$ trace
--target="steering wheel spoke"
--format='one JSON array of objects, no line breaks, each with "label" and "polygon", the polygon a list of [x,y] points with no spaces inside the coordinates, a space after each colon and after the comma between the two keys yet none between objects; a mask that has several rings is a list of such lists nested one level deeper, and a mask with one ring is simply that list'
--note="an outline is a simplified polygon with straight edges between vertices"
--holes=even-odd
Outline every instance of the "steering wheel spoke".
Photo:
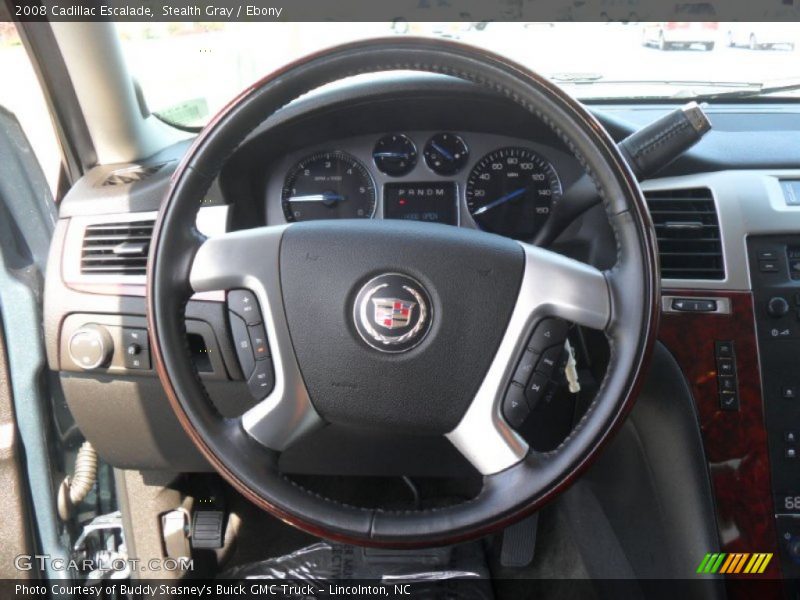
[{"label": "steering wheel spoke", "polygon": [[506,331],[491,365],[471,405],[457,427],[448,434],[448,438],[479,472],[487,476],[504,470],[524,459],[528,449],[527,443],[514,431],[504,413],[504,403],[514,406],[524,403],[527,411],[526,383],[512,383],[512,377],[534,327],[546,317],[556,317],[591,328],[605,330],[611,318],[610,290],[605,274],[594,267],[541,248],[527,244],[521,244],[525,255],[525,264],[518,297]]},{"label": "steering wheel spoke", "polygon": [[579,325],[594,329],[605,330],[611,318],[611,306],[609,285],[604,273],[589,265],[545,249],[527,244],[522,244],[525,254],[525,268],[517,306],[522,318],[526,313],[530,316],[546,315],[561,318]]},{"label": "steering wheel spoke", "polygon": [[241,423],[245,431],[259,443],[273,450],[283,450],[300,437],[321,425],[321,420],[312,405],[293,352],[281,296],[278,259],[281,240],[287,225],[251,229],[208,238],[200,247],[195,255],[190,274],[190,284],[195,291],[244,288],[253,292],[258,300],[271,351],[268,360],[272,361],[275,377],[273,390],[241,416]]},{"label": "steering wheel spoke", "polygon": [[273,226],[256,228],[226,233],[206,239],[198,249],[194,257],[190,275],[190,283],[195,293],[224,289],[264,287],[264,282],[278,277],[278,251],[283,233],[288,226]]}]

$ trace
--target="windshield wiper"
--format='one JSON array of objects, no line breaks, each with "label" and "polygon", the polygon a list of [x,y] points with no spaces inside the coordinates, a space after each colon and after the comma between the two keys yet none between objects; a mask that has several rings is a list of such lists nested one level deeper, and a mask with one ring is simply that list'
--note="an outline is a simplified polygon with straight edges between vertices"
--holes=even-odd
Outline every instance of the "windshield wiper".
[{"label": "windshield wiper", "polygon": [[800,80],[789,80],[785,83],[781,84],[768,85],[765,83],[753,84],[752,88],[748,89],[732,90],[700,95],[695,98],[698,100],[707,101],[722,98],[748,98],[764,96],[777,93],[800,90]]},{"label": "windshield wiper", "polygon": [[[770,82],[738,81],[692,80],[667,79],[663,80],[626,80],[620,79],[610,80],[604,79],[603,75],[595,73],[567,73],[554,73],[549,78],[556,82],[571,85],[620,85],[653,86],[658,85],[679,87],[678,91],[669,97],[676,98],[689,98],[699,101],[709,101],[724,98],[750,98],[785,92],[800,90],[800,79],[785,79],[779,84],[774,80]],[[718,91],[708,92],[700,92],[704,88],[714,88]]]},{"label": "windshield wiper", "polygon": [[555,73],[550,75],[549,78],[553,81],[561,83],[591,83],[599,81],[603,79],[603,75],[598,73],[562,72],[564,73]]}]

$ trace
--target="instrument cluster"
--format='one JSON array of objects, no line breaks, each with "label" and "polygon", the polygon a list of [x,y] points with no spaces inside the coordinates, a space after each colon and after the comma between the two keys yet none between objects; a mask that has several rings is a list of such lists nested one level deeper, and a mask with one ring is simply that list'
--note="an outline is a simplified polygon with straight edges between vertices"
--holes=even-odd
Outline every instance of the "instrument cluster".
[{"label": "instrument cluster", "polygon": [[[562,194],[563,185],[562,168],[572,174],[574,160],[557,150],[531,142],[486,133],[442,132],[393,132],[382,135],[358,137],[312,148],[287,156],[270,179],[267,192],[267,216],[270,223],[282,219],[287,222],[348,218],[379,218],[416,220],[479,228],[517,239],[531,240],[545,223]],[[280,189],[280,212],[269,206]]]}]

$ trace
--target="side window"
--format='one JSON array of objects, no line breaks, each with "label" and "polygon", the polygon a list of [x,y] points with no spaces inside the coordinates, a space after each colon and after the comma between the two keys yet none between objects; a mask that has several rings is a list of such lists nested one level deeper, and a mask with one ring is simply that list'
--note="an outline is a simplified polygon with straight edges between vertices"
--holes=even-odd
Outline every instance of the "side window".
[{"label": "side window", "polygon": [[44,172],[54,197],[55,197],[61,165],[61,156],[57,138],[42,91],[29,57],[20,40],[15,24],[8,22],[0,22],[0,107],[14,114],[22,127]]}]

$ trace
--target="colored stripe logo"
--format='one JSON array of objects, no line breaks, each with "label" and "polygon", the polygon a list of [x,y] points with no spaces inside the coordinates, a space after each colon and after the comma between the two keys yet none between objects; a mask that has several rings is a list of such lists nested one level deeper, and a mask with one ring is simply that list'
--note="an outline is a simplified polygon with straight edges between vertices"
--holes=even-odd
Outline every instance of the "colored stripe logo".
[{"label": "colored stripe logo", "polygon": [[773,553],[707,553],[698,567],[696,573],[701,574],[757,574],[764,573],[773,556]]}]

